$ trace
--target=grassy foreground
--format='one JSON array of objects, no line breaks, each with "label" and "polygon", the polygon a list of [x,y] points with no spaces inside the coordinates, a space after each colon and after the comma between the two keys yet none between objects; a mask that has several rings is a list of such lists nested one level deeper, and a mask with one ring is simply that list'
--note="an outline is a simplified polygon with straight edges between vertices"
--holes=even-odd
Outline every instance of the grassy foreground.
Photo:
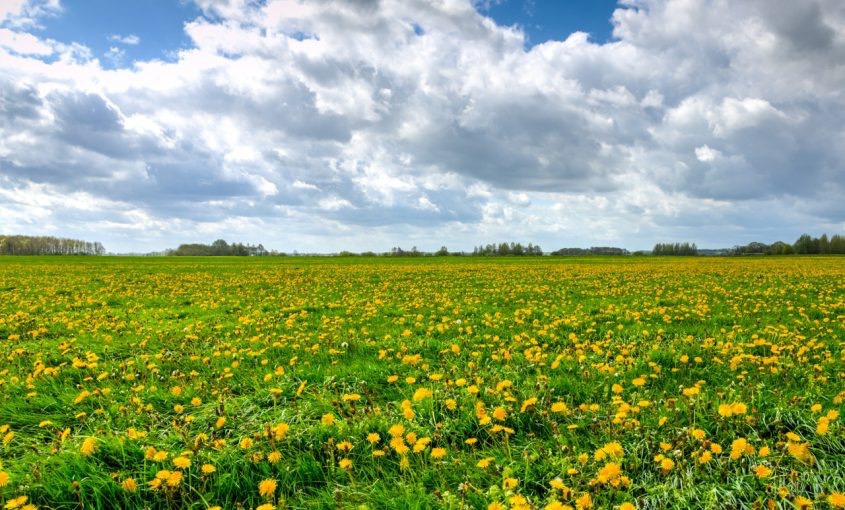
[{"label": "grassy foreground", "polygon": [[506,259],[282,259],[0,258],[0,506],[7,508],[519,508],[845,508],[845,432],[841,415],[845,388],[845,258]]}]

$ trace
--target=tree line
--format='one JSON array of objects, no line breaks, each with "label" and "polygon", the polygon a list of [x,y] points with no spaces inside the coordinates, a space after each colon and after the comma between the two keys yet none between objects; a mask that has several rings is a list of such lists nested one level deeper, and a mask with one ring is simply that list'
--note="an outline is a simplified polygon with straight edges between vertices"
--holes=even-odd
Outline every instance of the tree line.
[{"label": "tree line", "polygon": [[521,243],[509,242],[511,243],[504,242],[497,244],[480,245],[474,248],[471,256],[540,256],[544,254],[541,246],[531,243],[524,247]]},{"label": "tree line", "polygon": [[652,255],[659,256],[693,256],[698,255],[698,249],[695,243],[657,243],[652,250]]},{"label": "tree line", "polygon": [[592,247],[588,248],[562,248],[551,252],[550,254],[554,256],[579,256],[598,255],[617,256],[630,255],[630,253],[627,249],[616,247]]},{"label": "tree line", "polygon": [[830,237],[825,233],[816,238],[804,233],[791,245],[782,241],[777,241],[771,244],[767,244],[758,242],[752,242],[747,245],[735,246],[730,252],[735,255],[780,255],[803,254],[845,254],[845,236],[836,234]]},{"label": "tree line", "polygon": [[178,248],[171,250],[167,250],[165,254],[171,256],[260,256],[279,255],[278,253],[268,252],[261,243],[256,246],[247,244],[237,243],[230,244],[226,241],[222,239],[217,239],[209,245],[200,243],[186,244],[181,244]]},{"label": "tree line", "polygon": [[0,255],[103,255],[106,251],[101,243],[72,239],[46,236],[0,235]]}]

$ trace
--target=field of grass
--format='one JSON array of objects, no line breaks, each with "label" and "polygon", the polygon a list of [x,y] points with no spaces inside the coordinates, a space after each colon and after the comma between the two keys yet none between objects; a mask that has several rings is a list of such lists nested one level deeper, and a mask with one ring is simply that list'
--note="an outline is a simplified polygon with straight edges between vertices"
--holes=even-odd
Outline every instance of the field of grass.
[{"label": "field of grass", "polygon": [[454,259],[1,258],[0,276],[0,506],[7,508],[326,508],[845,508],[845,429],[840,416],[845,398],[845,258],[739,258]]}]

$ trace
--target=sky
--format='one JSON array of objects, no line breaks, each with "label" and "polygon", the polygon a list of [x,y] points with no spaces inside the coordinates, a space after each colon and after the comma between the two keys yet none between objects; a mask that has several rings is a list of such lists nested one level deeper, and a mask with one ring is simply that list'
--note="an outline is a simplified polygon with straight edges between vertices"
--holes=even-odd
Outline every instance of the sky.
[{"label": "sky", "polygon": [[693,242],[711,248],[845,232],[845,4],[839,0],[595,0],[23,0],[0,0],[0,234],[49,235],[99,241],[111,252],[147,252],[222,238],[288,252],[386,251],[395,246],[433,251],[444,245],[453,251],[506,241],[538,244],[547,251],[563,247],[615,246],[649,250],[656,242]]}]

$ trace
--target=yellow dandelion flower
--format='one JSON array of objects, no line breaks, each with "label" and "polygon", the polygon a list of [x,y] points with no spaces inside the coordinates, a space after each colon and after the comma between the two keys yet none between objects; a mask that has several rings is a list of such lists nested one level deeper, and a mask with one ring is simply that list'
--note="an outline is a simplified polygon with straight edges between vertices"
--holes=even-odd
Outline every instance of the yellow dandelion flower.
[{"label": "yellow dandelion flower", "polygon": [[208,475],[212,474],[212,473],[216,472],[216,468],[213,464],[206,463],[201,466],[201,470],[203,474]]},{"label": "yellow dandelion flower", "polygon": [[348,470],[352,468],[353,462],[348,458],[341,458],[339,462],[339,467],[344,470]]},{"label": "yellow dandelion flower", "polygon": [[267,459],[270,464],[274,464],[280,462],[281,458],[281,453],[278,451],[272,451],[272,452],[268,454]]},{"label": "yellow dandelion flower", "polygon": [[276,490],[277,486],[276,480],[272,479],[265,479],[260,482],[258,486],[259,494],[263,497],[268,498],[272,498]]},{"label": "yellow dandelion flower", "polygon": [[517,487],[519,483],[518,479],[510,477],[506,478],[505,478],[502,485],[504,489],[508,489],[511,490]]},{"label": "yellow dandelion flower", "polygon": [[436,447],[431,450],[431,454],[432,458],[439,459],[440,459],[446,456],[446,449],[441,447]]},{"label": "yellow dandelion flower", "polygon": [[166,484],[171,487],[177,487],[181,483],[183,476],[180,471],[172,471],[169,475],[166,480]]},{"label": "yellow dandelion flower", "polygon": [[756,477],[761,479],[768,477],[772,474],[772,470],[768,467],[764,465],[758,465],[753,468]]},{"label": "yellow dandelion flower", "polygon": [[6,509],[16,509],[21,507],[26,504],[28,500],[28,496],[19,496],[19,497],[11,499],[7,501],[4,507]]},{"label": "yellow dandelion flower", "polygon": [[83,442],[80,448],[80,452],[81,452],[83,456],[91,456],[95,452],[97,445],[96,440],[91,437],[87,437]]},{"label": "yellow dandelion flower", "polygon": [[124,491],[131,493],[137,492],[137,483],[132,477],[124,479],[121,483],[121,486]]},{"label": "yellow dandelion flower", "polygon": [[335,422],[335,418],[333,414],[331,413],[325,413],[321,418],[321,423],[326,426],[330,426],[334,424]]},{"label": "yellow dandelion flower", "polygon": [[190,467],[191,465],[191,460],[185,457],[181,456],[173,459],[173,463],[177,468],[182,469],[186,469]]},{"label": "yellow dandelion flower", "polygon": [[0,487],[4,487],[8,484],[10,480],[10,476],[7,472],[3,471],[0,471]]},{"label": "yellow dandelion flower", "polygon": [[837,492],[833,492],[828,496],[826,500],[828,504],[835,508],[845,508],[845,494]]},{"label": "yellow dandelion flower", "polygon": [[477,467],[482,469],[486,469],[494,459],[493,457],[488,457],[478,461],[476,465]]}]

